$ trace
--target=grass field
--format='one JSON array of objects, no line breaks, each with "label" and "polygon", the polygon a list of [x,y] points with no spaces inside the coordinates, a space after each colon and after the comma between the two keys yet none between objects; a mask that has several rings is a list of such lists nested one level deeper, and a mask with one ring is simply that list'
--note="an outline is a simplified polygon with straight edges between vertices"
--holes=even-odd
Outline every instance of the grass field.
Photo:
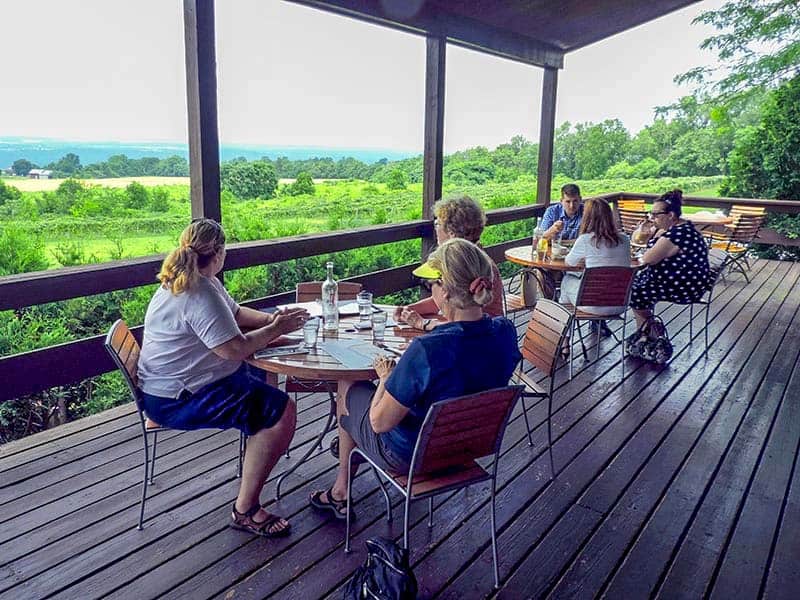
[{"label": "grass field", "polygon": [[[82,179],[82,183],[89,185],[116,188],[123,188],[135,181],[147,187],[169,185],[190,185],[190,177],[165,177],[147,176],[145,177],[128,177],[97,179]],[[24,192],[54,191],[65,179],[33,179],[25,177],[3,177],[2,179],[7,185],[11,185]],[[291,178],[280,178],[279,184],[289,184],[294,183],[295,179]],[[332,179],[314,179],[315,184],[331,181],[337,181]]]}]

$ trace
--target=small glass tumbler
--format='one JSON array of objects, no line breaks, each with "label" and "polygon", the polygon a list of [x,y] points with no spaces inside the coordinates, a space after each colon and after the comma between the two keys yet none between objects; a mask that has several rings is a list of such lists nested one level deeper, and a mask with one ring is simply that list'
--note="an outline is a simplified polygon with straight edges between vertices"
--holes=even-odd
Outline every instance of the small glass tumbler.
[{"label": "small glass tumbler", "polygon": [[373,293],[366,291],[360,291],[357,296],[356,299],[359,311],[359,321],[370,321],[372,313],[372,307]]},{"label": "small glass tumbler", "polygon": [[312,348],[316,346],[319,330],[319,323],[317,318],[307,320],[303,327],[303,333],[304,345],[308,348]]},{"label": "small glass tumbler", "polygon": [[385,331],[387,320],[387,313],[383,311],[372,313],[371,317],[372,325],[372,335],[373,343],[382,342],[384,341]]}]

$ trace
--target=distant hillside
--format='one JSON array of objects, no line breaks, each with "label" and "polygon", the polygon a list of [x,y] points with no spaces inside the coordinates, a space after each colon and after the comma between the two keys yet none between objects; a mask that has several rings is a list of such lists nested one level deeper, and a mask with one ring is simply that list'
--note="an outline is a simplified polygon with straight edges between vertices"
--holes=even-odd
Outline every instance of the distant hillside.
[{"label": "distant hillside", "polygon": [[[188,144],[153,142],[82,142],[47,139],[33,139],[14,137],[0,137],[0,168],[8,167],[16,160],[24,158],[38,165],[45,165],[58,160],[69,152],[78,155],[83,165],[107,161],[111,155],[124,155],[132,159],[147,157],[165,158],[176,155],[188,158]],[[366,163],[373,163],[383,159],[391,161],[410,157],[413,153],[379,149],[300,147],[221,145],[221,157],[223,161],[238,157],[244,157],[251,160],[267,157],[274,159],[284,156],[292,160],[302,160],[317,157],[329,157],[335,159],[351,157]]]}]

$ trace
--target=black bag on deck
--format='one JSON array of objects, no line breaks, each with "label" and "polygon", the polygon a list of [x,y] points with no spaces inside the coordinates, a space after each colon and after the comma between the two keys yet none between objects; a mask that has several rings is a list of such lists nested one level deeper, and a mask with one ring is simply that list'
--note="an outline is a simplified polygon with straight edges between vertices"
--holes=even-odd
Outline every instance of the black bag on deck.
[{"label": "black bag on deck", "polygon": [[414,600],[417,595],[417,584],[416,579],[409,565],[409,552],[388,538],[378,537],[366,541],[368,552],[366,562],[355,571],[344,591],[344,600]]},{"label": "black bag on deck", "polygon": [[674,351],[665,326],[661,318],[653,315],[639,328],[625,340],[625,351],[628,356],[640,358],[659,364],[665,364],[671,357]]}]

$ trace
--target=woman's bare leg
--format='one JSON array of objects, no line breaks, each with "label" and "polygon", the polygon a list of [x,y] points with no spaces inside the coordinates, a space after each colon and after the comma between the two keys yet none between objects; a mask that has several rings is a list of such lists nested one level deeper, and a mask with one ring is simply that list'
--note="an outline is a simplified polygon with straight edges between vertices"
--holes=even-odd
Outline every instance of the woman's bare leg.
[{"label": "woman's bare leg", "polygon": [[[351,436],[341,425],[341,416],[348,414],[346,408],[346,400],[347,394],[353,383],[350,381],[340,381],[338,384],[337,395],[337,411],[339,446],[339,467],[337,471],[336,479],[332,487],[333,500],[342,500],[346,498],[347,494],[347,476],[349,459],[349,455],[355,444]],[[358,465],[354,465],[353,477]]]}]

